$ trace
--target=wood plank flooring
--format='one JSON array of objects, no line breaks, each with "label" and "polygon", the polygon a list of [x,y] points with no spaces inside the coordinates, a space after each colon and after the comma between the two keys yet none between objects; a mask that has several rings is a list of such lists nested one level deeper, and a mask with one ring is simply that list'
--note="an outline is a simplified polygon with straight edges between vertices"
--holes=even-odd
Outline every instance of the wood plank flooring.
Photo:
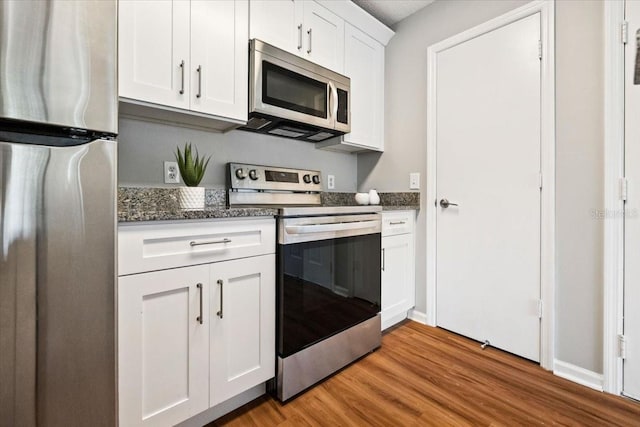
[{"label": "wood plank flooring", "polygon": [[555,376],[533,363],[493,348],[481,350],[478,343],[443,330],[407,321],[384,335],[382,348],[360,360],[284,406],[270,397],[264,396],[211,423],[209,427],[220,426],[410,426],[479,425],[504,426],[527,425],[614,426],[640,426],[640,403],[592,390]]}]

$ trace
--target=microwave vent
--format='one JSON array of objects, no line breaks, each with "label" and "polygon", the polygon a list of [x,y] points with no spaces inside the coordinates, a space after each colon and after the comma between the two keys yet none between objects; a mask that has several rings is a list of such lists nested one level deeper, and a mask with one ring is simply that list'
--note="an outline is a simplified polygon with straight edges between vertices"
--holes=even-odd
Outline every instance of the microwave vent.
[{"label": "microwave vent", "polygon": [[307,139],[313,141],[322,141],[324,140],[335,136],[334,134],[326,132],[319,132],[315,134],[308,136]]},{"label": "microwave vent", "polygon": [[259,130],[272,123],[272,121],[264,118],[258,117],[251,117],[245,126],[245,128],[251,129],[254,130]]},{"label": "microwave vent", "polygon": [[286,126],[277,127],[272,129],[267,132],[270,134],[277,135],[292,138],[296,138],[301,137],[307,135],[306,131],[301,130]]}]

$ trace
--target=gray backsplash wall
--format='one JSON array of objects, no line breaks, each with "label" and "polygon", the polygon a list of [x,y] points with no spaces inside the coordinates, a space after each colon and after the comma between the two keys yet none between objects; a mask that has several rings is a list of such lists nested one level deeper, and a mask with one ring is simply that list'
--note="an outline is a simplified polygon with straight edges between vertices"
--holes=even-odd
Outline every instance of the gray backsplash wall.
[{"label": "gray backsplash wall", "polygon": [[166,124],[155,123],[120,117],[119,123],[119,162],[118,173],[119,185],[130,186],[173,186],[177,184],[164,184],[163,173],[163,161],[174,160],[174,153],[176,146],[184,147],[185,142],[190,142],[197,147],[200,155],[213,155],[201,186],[216,187],[225,186],[225,168],[227,162],[243,162],[255,164],[313,169],[322,171],[324,183],[328,174],[334,175],[336,180],[336,189],[330,191],[355,192],[357,184],[357,155],[332,152],[318,149],[311,143],[235,130],[224,134]]}]

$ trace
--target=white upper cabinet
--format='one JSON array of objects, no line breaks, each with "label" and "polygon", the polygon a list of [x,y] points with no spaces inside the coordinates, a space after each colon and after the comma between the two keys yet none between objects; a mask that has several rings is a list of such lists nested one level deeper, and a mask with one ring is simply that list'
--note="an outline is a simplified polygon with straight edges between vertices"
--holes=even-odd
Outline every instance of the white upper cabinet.
[{"label": "white upper cabinet", "polygon": [[363,32],[349,24],[345,24],[345,50],[344,73],[351,78],[351,132],[343,137],[345,142],[361,147],[383,152],[384,144],[384,46]]},{"label": "white upper cabinet", "polygon": [[306,58],[320,65],[343,74],[344,64],[344,31],[345,25],[344,20],[317,3],[312,1],[306,1],[304,4],[304,30],[303,39],[306,39],[303,43]]},{"label": "white upper cabinet", "polygon": [[124,100],[154,104],[160,106],[192,111],[244,123],[247,118],[248,86],[247,82],[248,68],[247,44],[248,40],[248,0],[189,1],[185,0],[120,0],[119,5],[119,95]]},{"label": "white upper cabinet", "polygon": [[250,39],[256,38],[279,48],[298,55],[302,53],[303,33],[303,6],[301,1],[291,0],[251,0],[250,7]]},{"label": "white upper cabinet", "polygon": [[192,0],[191,8],[191,81],[194,82],[191,92],[191,110],[232,118],[247,121],[248,79],[248,1],[217,1]]},{"label": "white upper cabinet", "polygon": [[299,55],[329,69],[342,73],[344,65],[344,19],[314,1],[306,0],[251,0],[250,37],[258,39],[294,54]]},{"label": "white upper cabinet", "polygon": [[189,109],[189,78],[182,78],[190,67],[190,48],[189,35],[190,7],[189,2],[173,1],[119,1],[119,96],[179,108]]}]

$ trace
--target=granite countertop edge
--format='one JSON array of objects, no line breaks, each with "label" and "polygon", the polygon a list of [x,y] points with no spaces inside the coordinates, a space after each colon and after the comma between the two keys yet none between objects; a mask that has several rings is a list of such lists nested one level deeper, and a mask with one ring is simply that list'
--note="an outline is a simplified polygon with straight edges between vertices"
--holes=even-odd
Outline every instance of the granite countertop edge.
[{"label": "granite countertop edge", "polygon": [[180,220],[207,219],[234,218],[249,217],[264,217],[275,216],[279,213],[277,209],[263,208],[229,208],[222,206],[217,207],[209,207],[199,210],[143,211],[145,212],[135,211],[118,211],[118,223],[125,223],[145,221]]},{"label": "granite countertop edge", "polygon": [[[161,221],[236,218],[249,217],[264,217],[275,216],[279,213],[277,208],[227,208],[226,203],[226,194],[224,190],[218,189],[207,189],[205,207],[197,210],[184,210],[179,208],[178,195],[176,188],[130,187],[120,187],[118,191],[118,224],[146,221]],[[395,192],[393,193],[380,193],[383,211],[412,210],[420,210],[419,193],[409,193]],[[347,206],[354,205],[354,193],[322,193],[322,206]]]}]

